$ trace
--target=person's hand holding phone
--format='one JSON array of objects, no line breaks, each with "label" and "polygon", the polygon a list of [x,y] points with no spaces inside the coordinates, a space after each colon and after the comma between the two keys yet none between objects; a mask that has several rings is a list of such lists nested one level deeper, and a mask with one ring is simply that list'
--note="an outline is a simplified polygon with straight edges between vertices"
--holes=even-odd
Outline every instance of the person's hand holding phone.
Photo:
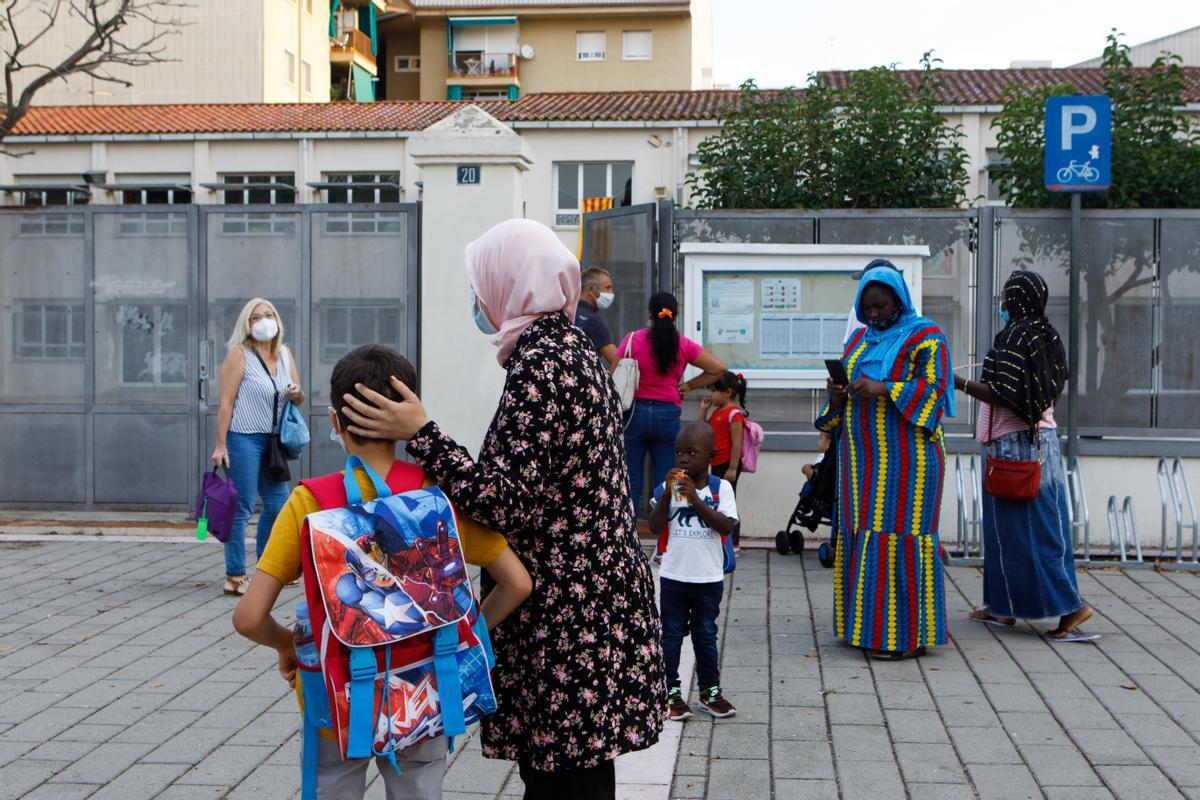
[{"label": "person's hand holding phone", "polygon": [[848,394],[846,386],[834,383],[833,378],[827,378],[827,382],[826,386],[829,397],[829,402],[831,407],[840,409],[845,405]]},{"label": "person's hand holding phone", "polygon": [[830,377],[827,380],[827,390],[829,394],[831,407],[842,408],[846,402],[848,386],[850,382],[843,363],[838,359],[826,359],[825,364]]}]

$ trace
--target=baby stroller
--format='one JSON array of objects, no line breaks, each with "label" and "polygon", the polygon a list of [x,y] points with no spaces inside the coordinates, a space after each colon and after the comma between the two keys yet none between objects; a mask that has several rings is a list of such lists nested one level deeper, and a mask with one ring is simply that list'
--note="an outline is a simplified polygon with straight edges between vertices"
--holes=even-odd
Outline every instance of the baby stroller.
[{"label": "baby stroller", "polygon": [[832,518],[836,496],[837,459],[835,446],[831,446],[826,452],[823,459],[812,466],[812,474],[801,489],[797,503],[784,529],[776,534],[776,548],[779,553],[785,555],[790,552],[798,554],[804,550],[804,538],[799,528],[807,528],[810,532],[815,531],[822,524],[830,525],[830,539],[819,546],[818,557],[822,566],[828,568],[833,566],[836,544]]}]

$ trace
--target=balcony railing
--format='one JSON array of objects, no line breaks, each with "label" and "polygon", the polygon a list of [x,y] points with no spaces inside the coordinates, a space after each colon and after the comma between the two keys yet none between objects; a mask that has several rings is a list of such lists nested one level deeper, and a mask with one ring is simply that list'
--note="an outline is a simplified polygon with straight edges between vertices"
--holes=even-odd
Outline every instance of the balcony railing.
[{"label": "balcony railing", "polygon": [[338,32],[337,43],[331,49],[336,55],[337,53],[360,56],[370,63],[375,63],[376,57],[372,50],[372,42],[370,37],[358,29],[344,29]]},{"label": "balcony railing", "polygon": [[516,53],[491,53],[479,51],[457,51],[449,54],[449,73],[452,78],[518,78],[518,59]]}]

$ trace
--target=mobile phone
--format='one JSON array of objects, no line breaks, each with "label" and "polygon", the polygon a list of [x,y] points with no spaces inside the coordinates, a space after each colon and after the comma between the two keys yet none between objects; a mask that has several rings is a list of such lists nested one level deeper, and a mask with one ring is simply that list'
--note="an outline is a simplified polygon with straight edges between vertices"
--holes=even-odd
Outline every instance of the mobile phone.
[{"label": "mobile phone", "polygon": [[850,381],[842,361],[838,359],[825,359],[825,364],[829,375],[835,385],[842,386],[848,386]]}]

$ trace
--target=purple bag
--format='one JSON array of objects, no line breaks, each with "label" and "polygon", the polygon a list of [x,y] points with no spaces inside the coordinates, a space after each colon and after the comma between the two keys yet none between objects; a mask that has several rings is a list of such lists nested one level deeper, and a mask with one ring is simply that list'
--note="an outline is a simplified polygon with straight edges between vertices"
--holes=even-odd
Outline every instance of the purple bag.
[{"label": "purple bag", "polygon": [[212,533],[217,540],[224,543],[229,539],[237,505],[238,493],[232,481],[220,477],[215,466],[212,471],[205,473],[196,509],[193,518],[199,521],[203,518],[207,518],[207,531]]}]

